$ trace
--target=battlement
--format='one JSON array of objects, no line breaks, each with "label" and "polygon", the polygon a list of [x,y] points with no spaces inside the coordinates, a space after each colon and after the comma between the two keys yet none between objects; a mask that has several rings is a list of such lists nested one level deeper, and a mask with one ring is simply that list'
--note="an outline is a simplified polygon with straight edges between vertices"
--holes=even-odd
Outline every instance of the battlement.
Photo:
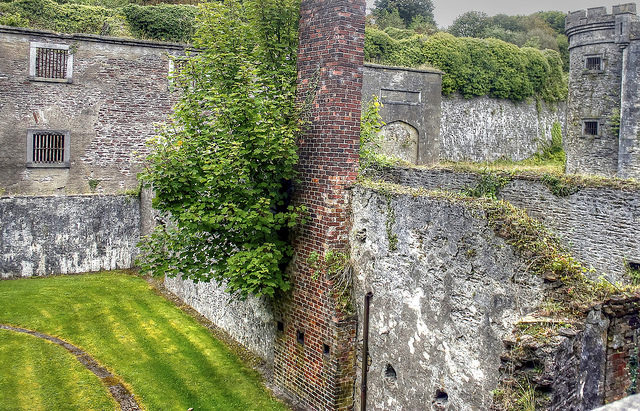
[{"label": "battlement", "polygon": [[607,14],[607,7],[600,7],[590,8],[586,10],[580,10],[569,13],[566,18],[565,25],[565,30],[568,36],[579,29],[596,29],[610,27],[614,25],[616,21],[616,16],[625,14],[636,15],[636,3],[627,3],[619,5],[613,6],[611,14]]}]

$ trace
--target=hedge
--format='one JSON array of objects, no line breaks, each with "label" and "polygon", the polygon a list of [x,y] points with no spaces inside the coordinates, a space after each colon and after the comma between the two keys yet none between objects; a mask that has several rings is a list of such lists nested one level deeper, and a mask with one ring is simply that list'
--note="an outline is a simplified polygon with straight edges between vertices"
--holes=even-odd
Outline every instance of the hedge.
[{"label": "hedge", "polygon": [[562,68],[562,62],[558,52],[550,50],[543,51],[528,47],[520,48],[512,44],[496,39],[459,38],[443,32],[430,36],[416,35],[399,39],[395,39],[386,32],[367,26],[365,41],[365,60],[392,65],[412,67],[430,66],[444,71],[442,89],[443,95],[449,95],[456,92],[467,98],[484,95],[517,101],[536,96],[550,102],[565,100],[567,95],[567,87]]},{"label": "hedge", "polygon": [[85,33],[181,42],[189,42],[194,31],[195,18],[198,10],[196,6],[163,4],[155,6],[142,6],[134,4],[118,7],[123,4],[127,4],[128,0],[111,0],[106,2],[107,7],[95,5],[104,3],[93,0],[54,1],[50,0],[16,0],[9,2],[0,2],[0,24],[29,27],[68,33]]},{"label": "hedge", "polygon": [[189,42],[194,32],[195,18],[198,10],[196,6],[163,4],[152,6],[142,6],[131,4],[122,9],[131,28],[132,33],[137,37],[169,41],[185,42]]}]

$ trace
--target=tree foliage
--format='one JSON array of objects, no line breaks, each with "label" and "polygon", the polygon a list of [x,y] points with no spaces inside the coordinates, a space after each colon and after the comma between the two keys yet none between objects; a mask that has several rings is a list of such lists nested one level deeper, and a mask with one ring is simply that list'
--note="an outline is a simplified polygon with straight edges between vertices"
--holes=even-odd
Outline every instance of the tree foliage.
[{"label": "tree foliage", "polygon": [[[373,13],[377,18],[382,20],[389,19],[389,16],[397,15],[404,25],[401,27],[398,23],[392,26],[399,28],[407,28],[411,26],[414,21],[417,23],[427,23],[435,26],[433,11],[434,8],[432,0],[376,0]],[[382,26],[382,28],[386,27],[390,24]]]},{"label": "tree foliage", "polygon": [[563,60],[563,68],[568,71],[568,43],[564,31],[565,13],[554,11],[538,12],[527,16],[521,15],[512,16],[503,14],[489,16],[484,13],[476,11],[469,11],[457,17],[447,31],[458,37],[495,38],[514,44],[520,47],[533,47],[541,50],[548,49],[560,52]]},{"label": "tree foliage", "polygon": [[148,168],[142,175],[143,182],[153,187],[156,194],[153,205],[170,219],[167,224],[159,226],[143,244],[142,268],[156,275],[178,275],[198,281],[215,281],[226,284],[227,290],[240,296],[255,295],[273,296],[280,290],[288,290],[289,284],[283,269],[292,253],[286,231],[299,221],[303,209],[288,204],[289,194],[285,184],[295,178],[296,141],[299,130],[299,116],[295,105],[298,2],[294,0],[227,0],[202,4],[193,45],[201,52],[192,56],[174,79],[183,91],[182,97],[175,108],[172,121],[151,144],[152,153],[148,158]]}]

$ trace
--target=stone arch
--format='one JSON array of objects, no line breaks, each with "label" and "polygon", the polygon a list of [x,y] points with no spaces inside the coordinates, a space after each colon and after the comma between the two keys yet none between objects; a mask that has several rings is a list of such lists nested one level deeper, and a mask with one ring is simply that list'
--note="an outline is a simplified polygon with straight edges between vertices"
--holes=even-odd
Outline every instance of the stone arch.
[{"label": "stone arch", "polygon": [[388,123],[381,129],[380,134],[383,136],[381,145],[382,153],[387,156],[400,159],[413,164],[418,164],[418,152],[419,132],[417,128],[406,122],[398,120]]}]

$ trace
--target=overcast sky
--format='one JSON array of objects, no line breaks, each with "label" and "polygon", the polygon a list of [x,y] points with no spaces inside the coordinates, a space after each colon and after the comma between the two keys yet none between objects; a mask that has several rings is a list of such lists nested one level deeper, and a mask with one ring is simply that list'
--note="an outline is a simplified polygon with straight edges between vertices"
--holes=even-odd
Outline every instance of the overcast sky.
[{"label": "overcast sky", "polygon": [[[591,7],[606,6],[610,13],[612,5],[622,4],[632,1],[616,0],[612,1],[604,0],[498,0],[432,0],[434,5],[434,12],[437,25],[442,28],[448,27],[457,16],[467,11],[475,10],[484,12],[490,15],[501,14],[499,13],[511,15],[522,14],[528,15],[537,11],[557,10],[563,12],[574,11]],[[368,7],[372,7],[375,0],[367,0]]]}]

